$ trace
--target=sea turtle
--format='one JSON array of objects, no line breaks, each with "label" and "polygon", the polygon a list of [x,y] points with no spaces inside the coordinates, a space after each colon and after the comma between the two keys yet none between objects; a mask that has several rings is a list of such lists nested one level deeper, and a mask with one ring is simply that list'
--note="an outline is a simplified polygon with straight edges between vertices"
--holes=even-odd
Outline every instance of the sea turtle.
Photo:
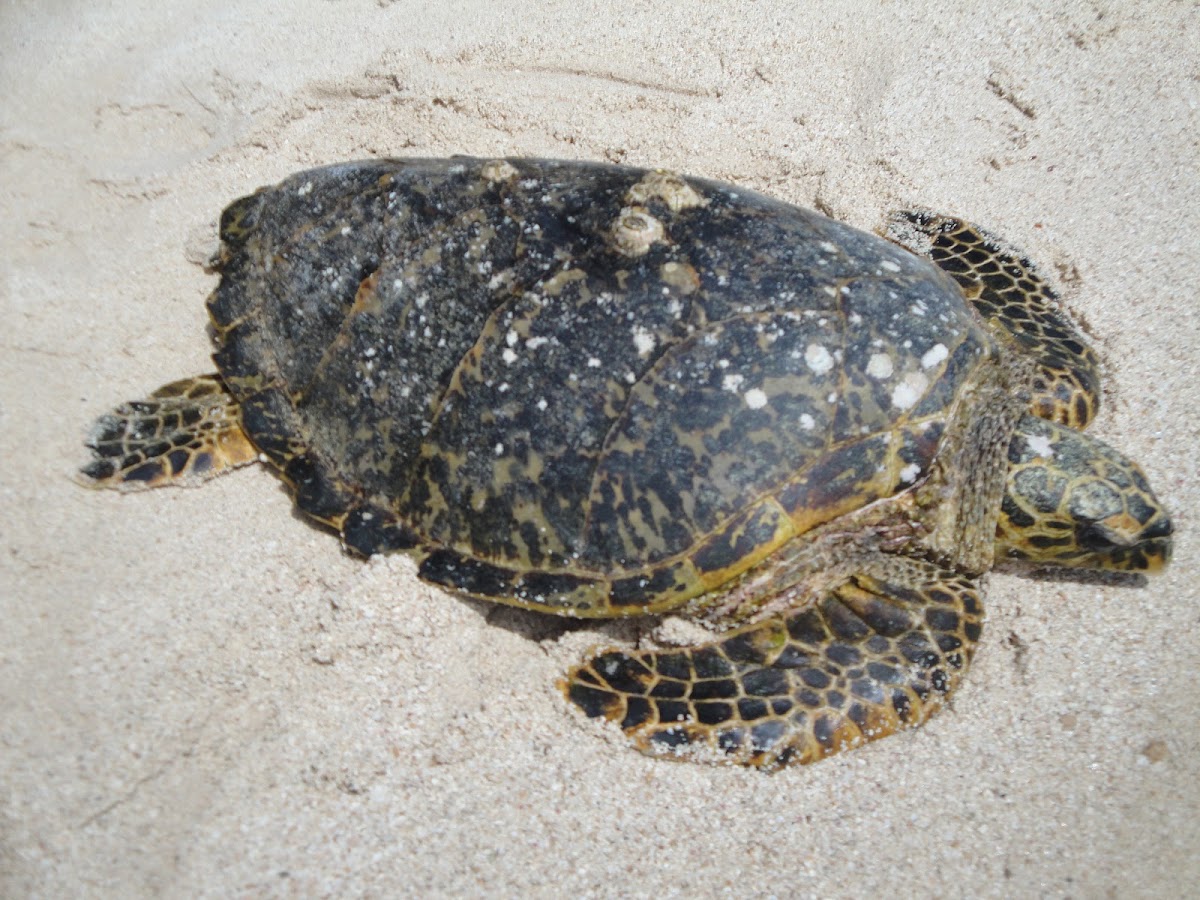
[{"label": "sea turtle", "polygon": [[120,488],[192,483],[252,460],[265,460],[287,483],[301,512],[335,531],[353,555],[407,551],[425,580],[478,598],[563,616],[608,618],[676,612],[706,619],[721,631],[701,646],[603,650],[569,672],[561,688],[589,716],[614,720],[643,752],[767,766],[811,761],[924,721],[958,685],[981,633],[980,576],[1000,560],[1146,573],[1165,565],[1171,550],[1171,522],[1136,464],[1082,432],[1099,404],[1098,363],[1029,261],[977,227],[928,212],[903,212],[891,218],[890,241],[734,186],[657,170],[549,160],[457,158],[361,161],[303,172],[233,203],[221,216],[220,284],[208,300],[219,373],[176,382],[98,419],[85,481]]}]

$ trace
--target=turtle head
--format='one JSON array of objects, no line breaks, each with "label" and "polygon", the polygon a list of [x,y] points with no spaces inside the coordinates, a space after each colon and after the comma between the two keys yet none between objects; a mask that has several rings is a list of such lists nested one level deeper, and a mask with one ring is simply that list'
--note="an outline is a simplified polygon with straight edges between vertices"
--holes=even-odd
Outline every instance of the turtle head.
[{"label": "turtle head", "polygon": [[1140,467],[1102,442],[1070,429],[1027,415],[1020,420],[1009,447],[1006,491],[997,527],[996,559],[1023,559],[1035,564],[1135,572],[1156,572],[1170,560],[1172,525],[1166,510],[1153,493]]}]

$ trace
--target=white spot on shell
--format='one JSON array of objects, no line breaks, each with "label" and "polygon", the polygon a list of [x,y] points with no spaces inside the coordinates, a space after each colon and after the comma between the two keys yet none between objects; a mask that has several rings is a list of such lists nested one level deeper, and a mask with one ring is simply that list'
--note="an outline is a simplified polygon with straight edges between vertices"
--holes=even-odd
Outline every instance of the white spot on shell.
[{"label": "white spot on shell", "polygon": [[1038,457],[1046,459],[1054,459],[1055,455],[1049,436],[1044,435],[1025,436],[1025,442],[1029,449]]},{"label": "white spot on shell", "polygon": [[740,374],[726,374],[722,380],[722,389],[729,392],[737,392],[744,381],[744,376]]},{"label": "white spot on shell", "polygon": [[503,455],[505,448],[503,443],[497,443],[494,448],[495,455],[499,457]]},{"label": "white spot on shell", "polygon": [[866,369],[867,374],[872,377],[881,380],[889,377],[893,374],[894,368],[892,360],[889,355],[882,353],[875,353],[870,356]]},{"label": "white spot on shell", "polygon": [[588,367],[593,368],[599,368],[601,365],[601,360],[596,357],[589,357],[586,363]]},{"label": "white spot on shell", "polygon": [[752,388],[743,395],[747,406],[752,409],[759,409],[763,407],[767,404],[768,400],[766,393],[762,390],[758,388]]},{"label": "white spot on shell", "polygon": [[651,331],[643,326],[635,326],[632,331],[633,335],[633,340],[639,356],[644,357],[651,353],[655,349],[656,341]]},{"label": "white spot on shell", "polygon": [[510,347],[506,347],[502,353],[502,359],[506,364],[510,365],[516,361],[518,357],[517,353]]},{"label": "white spot on shell", "polygon": [[799,422],[802,428],[806,430],[812,430],[815,426],[815,420],[810,414],[804,413],[799,418]]},{"label": "white spot on shell", "polygon": [[885,270],[893,273],[901,271],[901,267],[896,263],[890,260],[885,260],[881,262],[880,267]]},{"label": "white spot on shell", "polygon": [[810,370],[819,375],[827,373],[834,365],[833,357],[825,347],[815,344],[808,344],[805,353],[805,361]]},{"label": "white spot on shell", "polygon": [[911,463],[900,470],[899,475],[902,482],[907,483],[912,483],[920,473],[920,466],[915,463]]},{"label": "white spot on shell", "polygon": [[921,372],[911,372],[904,377],[903,381],[894,388],[891,397],[893,405],[898,409],[905,410],[912,408],[924,393],[928,386],[928,378]]},{"label": "white spot on shell", "polygon": [[930,348],[921,358],[921,368],[928,369],[940,363],[946,359],[948,355],[948,350],[945,345],[941,343],[937,343]]}]

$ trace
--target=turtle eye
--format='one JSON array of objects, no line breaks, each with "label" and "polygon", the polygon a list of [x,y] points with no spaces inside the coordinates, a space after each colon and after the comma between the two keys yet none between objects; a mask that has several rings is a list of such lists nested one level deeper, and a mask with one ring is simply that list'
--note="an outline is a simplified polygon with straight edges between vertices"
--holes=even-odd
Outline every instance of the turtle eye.
[{"label": "turtle eye", "polygon": [[1158,521],[1148,527],[1142,532],[1141,537],[1144,540],[1170,537],[1173,533],[1172,523],[1166,516],[1162,516]]}]

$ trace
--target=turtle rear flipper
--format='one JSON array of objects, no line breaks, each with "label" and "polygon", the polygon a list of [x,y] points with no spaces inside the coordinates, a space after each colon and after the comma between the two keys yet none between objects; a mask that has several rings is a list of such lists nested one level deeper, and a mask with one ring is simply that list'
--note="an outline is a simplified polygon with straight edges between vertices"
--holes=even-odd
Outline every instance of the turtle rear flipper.
[{"label": "turtle rear flipper", "polygon": [[155,487],[167,484],[194,484],[257,459],[257,450],[241,429],[238,406],[219,376],[214,374],[179,380],[159,388],[145,400],[124,403],[94,422],[86,443],[95,457],[78,471],[78,481],[88,486],[127,490]]},{"label": "turtle rear flipper", "polygon": [[906,210],[893,213],[887,222],[886,237],[916,253],[926,257],[954,279],[999,340],[1013,345],[1037,363],[1031,411],[1039,417],[1078,429],[1084,429],[1096,415],[1100,400],[1099,359],[1061,307],[1057,294],[1038,273],[1034,263],[993,234],[960,219],[919,210]]},{"label": "turtle rear flipper", "polygon": [[560,687],[588,716],[616,721],[641,751],[654,755],[692,757],[772,768],[791,763],[807,763],[923,723],[958,685],[981,632],[982,611],[977,590],[970,581],[919,560],[889,558],[851,579],[814,606],[784,618],[774,618],[737,629],[710,644],[678,650],[601,652],[570,672]]}]

